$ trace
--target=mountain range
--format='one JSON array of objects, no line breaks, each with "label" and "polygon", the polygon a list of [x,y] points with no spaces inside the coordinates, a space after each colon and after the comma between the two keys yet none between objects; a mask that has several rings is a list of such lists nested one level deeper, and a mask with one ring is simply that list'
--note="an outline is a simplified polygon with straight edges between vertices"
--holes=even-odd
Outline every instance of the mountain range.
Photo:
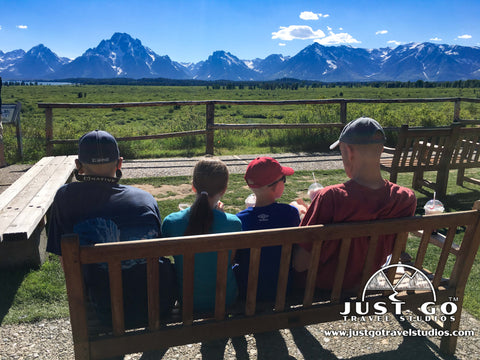
[{"label": "mountain range", "polygon": [[167,55],[159,55],[126,33],[116,33],[108,40],[102,40],[97,47],[88,49],[80,56],[72,60],[64,57],[60,57],[41,43],[28,51],[16,50],[4,53],[0,50],[0,76],[5,80],[53,80],[79,78],[130,78],[134,79],[151,78],[247,81],[265,81],[285,78],[329,82],[402,81],[449,81],[473,79],[480,79],[480,47],[467,47],[455,45],[439,45],[431,43],[411,43],[392,48],[371,49],[355,48],[348,46],[325,46],[315,43],[306,47],[294,56],[288,57],[277,54],[270,55],[264,59],[242,60],[227,51],[216,51],[204,61],[186,64],[174,61]]}]

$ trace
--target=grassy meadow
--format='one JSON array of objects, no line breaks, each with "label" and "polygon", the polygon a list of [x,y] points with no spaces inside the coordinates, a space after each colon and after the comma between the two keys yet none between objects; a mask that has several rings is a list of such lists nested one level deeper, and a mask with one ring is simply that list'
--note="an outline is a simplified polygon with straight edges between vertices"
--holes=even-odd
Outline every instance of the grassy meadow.
[{"label": "grassy meadow", "polygon": [[[273,90],[241,88],[232,89],[197,86],[137,86],[115,85],[7,86],[2,87],[2,103],[14,103],[18,101],[22,104],[21,123],[23,137],[24,159],[17,159],[15,127],[6,125],[4,138],[7,162],[35,162],[45,155],[45,111],[38,108],[38,103],[95,103],[204,100],[284,100],[307,99],[384,99],[456,97],[475,98],[480,97],[480,90],[471,88],[387,88],[338,86],[334,87],[300,87],[296,90],[278,88]],[[205,105],[193,106],[189,105],[135,108],[95,109],[53,109],[53,139],[78,139],[83,133],[95,129],[105,129],[117,137],[158,134],[181,131],[205,129]],[[215,155],[228,154],[325,150],[338,135],[338,130],[309,129],[305,130],[252,130],[221,130],[215,132]],[[233,105],[215,105],[215,123],[238,124],[263,123],[331,123],[340,121],[339,104],[275,106]],[[360,116],[372,116],[384,126],[399,126],[406,123],[412,126],[449,125],[453,119],[453,102],[421,104],[348,104],[347,117],[348,122]],[[182,138],[120,142],[120,151],[125,158],[146,158],[202,155],[205,151],[205,136],[190,136]],[[462,103],[461,119],[480,119],[480,104]],[[56,144],[54,150],[56,155],[76,153],[76,145]]]}]

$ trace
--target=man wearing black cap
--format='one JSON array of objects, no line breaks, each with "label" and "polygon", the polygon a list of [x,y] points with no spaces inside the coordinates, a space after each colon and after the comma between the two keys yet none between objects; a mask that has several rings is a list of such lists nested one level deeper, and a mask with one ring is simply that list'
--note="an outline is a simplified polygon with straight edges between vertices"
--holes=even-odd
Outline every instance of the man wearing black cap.
[{"label": "man wearing black cap", "polygon": [[[301,226],[320,224],[337,223],[412,216],[416,208],[416,199],[413,191],[383,179],[380,169],[380,158],[386,138],[383,129],[378,122],[370,118],[362,117],[351,122],[344,127],[338,140],[329,147],[332,149],[339,145],[346,174],[351,180],[344,183],[326,187],[318,192],[302,221]],[[355,238],[352,242],[348,259],[348,263],[343,285],[343,289],[354,289],[360,285],[362,270],[368,247],[369,238]],[[340,247],[340,241],[323,242],[316,282],[317,288],[332,289],[335,270],[338,263],[338,255]],[[300,286],[304,285],[306,270],[309,266],[312,243],[299,245],[294,258],[294,265],[297,272],[296,279]],[[385,236],[380,239],[377,248],[375,261],[372,274],[382,266],[387,260],[388,255],[392,252],[394,239],[390,236]]]},{"label": "man wearing black cap", "polygon": [[[61,256],[61,238],[63,234],[75,233],[79,235],[81,246],[105,242],[125,241],[156,238],[161,236],[161,220],[157,203],[151,194],[138,188],[118,184],[121,174],[121,167],[123,159],[120,155],[117,143],[114,137],[106,131],[96,130],[83,135],[80,139],[75,174],[78,181],[64,185],[57,192],[51,210],[51,217],[49,224],[47,251]],[[139,309],[126,310],[127,322],[135,323],[146,314],[137,314],[136,310],[146,311],[146,285],[138,280],[146,267],[144,259],[121,263],[124,280],[124,303]],[[94,264],[85,269],[85,281],[90,298],[99,314],[109,317],[110,300],[106,275],[107,273],[106,264]],[[167,293],[161,295],[162,301],[166,301],[163,308],[168,308],[170,300]],[[160,269],[168,272],[168,263]],[[164,282],[169,275],[165,273],[162,278]],[[172,277],[172,284],[176,283]]]}]

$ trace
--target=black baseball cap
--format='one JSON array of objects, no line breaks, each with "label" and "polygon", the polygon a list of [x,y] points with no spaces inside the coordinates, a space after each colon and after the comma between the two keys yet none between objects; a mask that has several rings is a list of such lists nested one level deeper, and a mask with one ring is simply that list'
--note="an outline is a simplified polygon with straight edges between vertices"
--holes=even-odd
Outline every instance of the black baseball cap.
[{"label": "black baseball cap", "polygon": [[82,136],[79,141],[78,158],[81,163],[92,164],[102,164],[115,161],[119,159],[120,155],[116,139],[108,132],[100,130],[94,130]]}]

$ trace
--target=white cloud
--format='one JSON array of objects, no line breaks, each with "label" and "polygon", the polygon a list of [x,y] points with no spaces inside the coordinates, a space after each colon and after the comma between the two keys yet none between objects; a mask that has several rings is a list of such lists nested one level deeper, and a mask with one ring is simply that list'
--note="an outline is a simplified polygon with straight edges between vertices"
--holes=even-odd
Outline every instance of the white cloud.
[{"label": "white cloud", "polygon": [[284,43],[280,43],[277,45],[282,46],[286,46],[286,44]]},{"label": "white cloud", "polygon": [[377,35],[381,35],[386,34],[389,32],[386,30],[382,30],[378,31],[375,33]]},{"label": "white cloud", "polygon": [[386,42],[389,44],[398,45],[396,46],[403,44],[400,42],[395,40],[391,40]]},{"label": "white cloud", "polygon": [[304,11],[298,16],[303,20],[318,20],[319,18],[318,14],[314,13],[310,11]]},{"label": "white cloud", "polygon": [[318,20],[323,17],[324,18],[329,17],[329,15],[328,14],[314,13],[310,11],[304,11],[298,16],[303,20]]},{"label": "white cloud", "polygon": [[17,25],[16,27],[19,29],[26,29],[29,27],[26,25]]},{"label": "white cloud", "polygon": [[437,37],[433,38],[431,38],[430,41],[442,41],[442,39]]},{"label": "white cloud", "polygon": [[317,39],[314,41],[322,45],[328,45],[347,44],[359,43],[361,42],[357,40],[347,33],[340,33],[336,34],[331,31],[330,31],[328,36],[324,38],[320,39]]},{"label": "white cloud", "polygon": [[314,31],[311,27],[307,26],[297,25],[291,25],[287,27],[280,27],[280,31],[272,33],[272,39],[278,39],[286,41],[290,41],[296,39],[316,39],[325,37],[325,33],[321,30]]},{"label": "white cloud", "polygon": [[461,35],[456,38],[460,39],[468,39],[472,38],[472,36],[467,34],[463,34],[465,35]]}]

